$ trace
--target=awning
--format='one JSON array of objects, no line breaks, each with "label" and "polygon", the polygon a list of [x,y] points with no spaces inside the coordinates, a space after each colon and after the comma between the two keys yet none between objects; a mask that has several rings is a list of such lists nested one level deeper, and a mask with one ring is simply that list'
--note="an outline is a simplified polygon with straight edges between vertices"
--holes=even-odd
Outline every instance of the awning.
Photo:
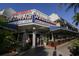
[{"label": "awning", "polygon": [[76,33],[78,32],[68,29],[65,27],[53,26],[49,26],[49,29],[52,31],[63,30]]},{"label": "awning", "polygon": [[3,26],[10,28],[15,29],[17,28],[17,25],[13,24],[7,24]]},{"label": "awning", "polygon": [[0,25],[0,27],[6,29],[10,30],[14,30],[14,32],[17,28],[17,25],[13,24],[3,24],[5,25]]}]

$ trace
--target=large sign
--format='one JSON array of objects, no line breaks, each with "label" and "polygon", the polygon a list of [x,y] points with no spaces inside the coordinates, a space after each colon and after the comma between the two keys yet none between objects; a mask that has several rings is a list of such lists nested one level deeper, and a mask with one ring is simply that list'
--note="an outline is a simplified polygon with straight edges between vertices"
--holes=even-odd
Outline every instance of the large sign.
[{"label": "large sign", "polygon": [[11,17],[10,19],[11,23],[13,21],[25,20],[32,20],[32,14],[31,13],[28,13],[24,14],[18,14]]},{"label": "large sign", "polygon": [[31,13],[33,11],[29,10],[25,10],[27,11],[16,12],[16,13],[12,15],[14,16],[15,15],[24,14]]},{"label": "large sign", "polygon": [[16,13],[12,16],[10,21],[12,22],[10,23],[19,24],[23,24],[31,22],[35,22],[40,24],[48,26],[52,25],[56,25],[55,24],[50,22],[49,17],[45,14],[37,10],[27,10],[29,11],[18,12]]}]

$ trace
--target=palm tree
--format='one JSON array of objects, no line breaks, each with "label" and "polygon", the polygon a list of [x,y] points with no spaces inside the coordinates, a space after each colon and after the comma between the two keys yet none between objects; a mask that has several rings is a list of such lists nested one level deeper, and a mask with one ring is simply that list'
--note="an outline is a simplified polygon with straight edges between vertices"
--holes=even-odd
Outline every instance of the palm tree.
[{"label": "palm tree", "polygon": [[69,9],[73,8],[75,13],[76,11],[77,13],[77,11],[79,7],[79,3],[71,3],[66,5],[68,6],[66,10],[68,11]]},{"label": "palm tree", "polygon": [[75,15],[73,17],[74,21],[73,21],[77,27],[79,24],[79,13],[75,13]]},{"label": "palm tree", "polygon": [[66,10],[68,11],[69,9],[73,8],[75,13],[75,15],[73,17],[74,21],[73,21],[77,27],[79,24],[79,12],[77,12],[77,11],[79,7],[79,3],[70,3],[72,4],[68,4],[68,6]]},{"label": "palm tree", "polygon": [[74,21],[73,21],[77,27],[79,24],[79,12],[77,12],[77,11],[79,7],[79,3],[72,3],[68,4],[60,4],[63,5],[67,6],[66,11],[67,11],[71,9],[75,9],[74,10],[75,15],[73,17]]},{"label": "palm tree", "polygon": [[[66,10],[68,11],[69,9],[73,8],[74,10],[75,15],[73,17],[74,21],[73,21],[77,27],[79,24],[79,12],[77,12],[78,8],[79,8],[79,4],[77,3],[70,3],[72,4],[68,4],[68,6]],[[70,50],[71,54],[75,56],[78,56],[79,54],[79,38],[75,40],[71,45],[72,48]]]}]

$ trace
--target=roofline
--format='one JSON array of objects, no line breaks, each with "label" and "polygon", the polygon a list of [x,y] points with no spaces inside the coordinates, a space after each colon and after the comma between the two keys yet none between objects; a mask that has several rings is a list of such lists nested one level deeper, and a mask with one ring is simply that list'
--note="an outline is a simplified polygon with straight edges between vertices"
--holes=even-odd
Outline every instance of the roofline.
[{"label": "roofline", "polygon": [[[52,30],[51,31],[63,30],[70,31],[70,32],[79,33],[79,32],[78,32],[68,29],[64,28],[66,29],[59,27],[58,29]],[[57,25],[56,27],[58,27]]]}]

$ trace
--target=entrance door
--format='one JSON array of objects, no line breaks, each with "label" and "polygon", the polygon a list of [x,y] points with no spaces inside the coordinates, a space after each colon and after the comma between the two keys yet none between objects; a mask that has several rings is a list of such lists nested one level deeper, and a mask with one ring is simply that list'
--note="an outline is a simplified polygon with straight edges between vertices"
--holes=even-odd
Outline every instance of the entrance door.
[{"label": "entrance door", "polygon": [[28,36],[29,40],[29,43],[32,47],[32,34],[29,34]]},{"label": "entrance door", "polygon": [[[35,42],[36,46],[39,46],[41,41],[40,40],[40,34],[36,34],[36,40],[35,38],[36,41]],[[33,42],[32,37],[33,37],[32,34],[29,34],[29,42],[32,46],[32,40]]]},{"label": "entrance door", "polygon": [[36,46],[39,46],[40,44],[40,34],[36,34]]}]

